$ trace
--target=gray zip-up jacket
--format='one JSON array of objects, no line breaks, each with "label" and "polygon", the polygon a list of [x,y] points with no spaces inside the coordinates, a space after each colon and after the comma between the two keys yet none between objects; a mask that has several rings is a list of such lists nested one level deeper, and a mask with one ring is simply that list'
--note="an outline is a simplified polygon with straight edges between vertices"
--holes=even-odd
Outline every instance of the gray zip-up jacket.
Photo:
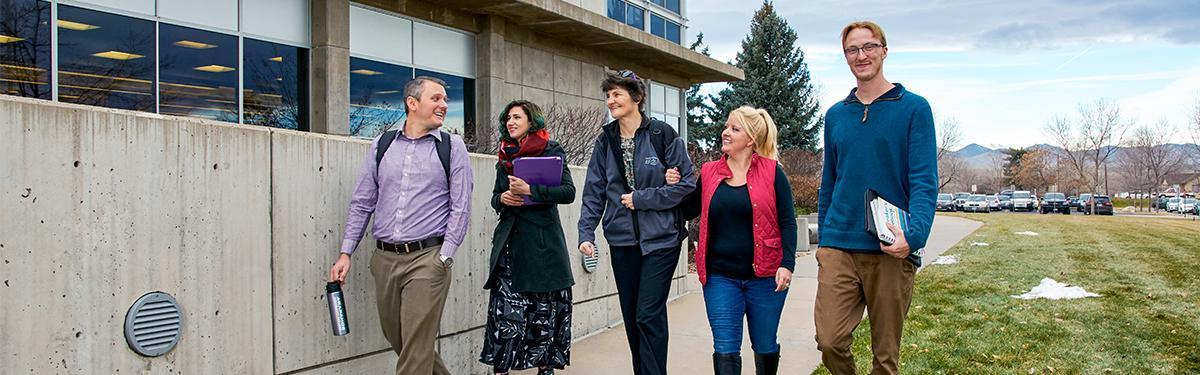
[{"label": "gray zip-up jacket", "polygon": [[[605,131],[596,139],[583,188],[582,209],[578,225],[580,243],[595,242],[595,229],[602,221],[605,237],[610,246],[640,246],[644,256],[656,250],[676,247],[686,236],[677,206],[696,187],[692,164],[686,150],[686,144],[667,123],[648,118],[643,113],[643,120],[635,135],[634,147],[635,185],[632,192],[635,210],[631,211],[621,204],[620,196],[627,193],[623,172],[624,164],[620,148],[612,150],[614,142],[619,145],[619,124],[616,120],[604,126]],[[662,154],[666,161],[660,161],[655,151],[651,135],[652,131],[666,131],[667,147]],[[677,166],[682,177],[679,183],[672,185],[665,184],[665,170]],[[618,137],[613,141],[610,136]]]}]

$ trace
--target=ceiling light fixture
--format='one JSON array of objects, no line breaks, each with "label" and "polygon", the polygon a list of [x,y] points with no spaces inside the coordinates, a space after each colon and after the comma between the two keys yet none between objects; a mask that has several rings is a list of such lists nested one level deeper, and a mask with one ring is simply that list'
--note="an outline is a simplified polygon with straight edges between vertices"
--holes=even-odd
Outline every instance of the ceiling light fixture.
[{"label": "ceiling light fixture", "polygon": [[59,19],[57,22],[59,28],[63,28],[78,31],[83,31],[92,30],[100,28],[100,26],[97,26],[83,23]]},{"label": "ceiling light fixture", "polygon": [[227,72],[236,70],[235,68],[218,65],[209,65],[205,66],[201,66],[193,68],[195,70],[208,72],[219,73]]},{"label": "ceiling light fixture", "polygon": [[177,46],[194,49],[208,49],[218,47],[217,45],[204,43],[187,40],[182,40],[172,43]]},{"label": "ceiling light fixture", "polygon": [[118,51],[106,51],[92,54],[92,56],[111,59],[116,60],[123,60],[121,61],[143,58],[146,56],[142,55]]}]

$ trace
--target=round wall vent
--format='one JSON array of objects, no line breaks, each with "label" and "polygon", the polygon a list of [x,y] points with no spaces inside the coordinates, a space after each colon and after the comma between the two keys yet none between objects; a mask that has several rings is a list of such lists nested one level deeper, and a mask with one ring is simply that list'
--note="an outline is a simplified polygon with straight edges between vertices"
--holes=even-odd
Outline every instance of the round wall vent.
[{"label": "round wall vent", "polygon": [[182,318],[178,304],[172,296],[161,292],[153,292],[142,296],[132,305],[127,314],[125,321],[125,338],[130,348],[138,354],[149,357],[160,356],[170,351],[178,342],[180,338]]}]

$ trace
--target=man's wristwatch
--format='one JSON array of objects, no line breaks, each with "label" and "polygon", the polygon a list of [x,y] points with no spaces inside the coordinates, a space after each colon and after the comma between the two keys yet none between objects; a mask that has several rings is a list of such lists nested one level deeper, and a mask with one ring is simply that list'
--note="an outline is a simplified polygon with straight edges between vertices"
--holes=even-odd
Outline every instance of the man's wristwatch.
[{"label": "man's wristwatch", "polygon": [[448,267],[452,267],[453,263],[453,258],[440,255],[439,256],[439,257],[444,266]]}]

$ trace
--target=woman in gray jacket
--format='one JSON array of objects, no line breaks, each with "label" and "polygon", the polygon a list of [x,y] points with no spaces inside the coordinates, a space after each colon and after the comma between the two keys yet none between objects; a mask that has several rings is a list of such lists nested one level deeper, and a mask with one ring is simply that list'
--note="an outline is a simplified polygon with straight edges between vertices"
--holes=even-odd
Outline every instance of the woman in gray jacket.
[{"label": "woman in gray jacket", "polygon": [[[671,126],[645,116],[646,85],[630,70],[608,74],[601,86],[607,97],[606,104],[614,121],[604,126],[602,134],[595,141],[582,196],[582,210],[578,225],[580,253],[590,256],[594,254],[595,228],[602,221],[605,238],[611,248],[612,265],[629,346],[631,351],[634,375],[666,374],[668,330],[666,304],[672,275],[679,260],[682,240],[686,237],[681,214],[677,207],[696,187],[685,143]],[[683,177],[679,184],[665,185],[665,170],[677,167]]]}]

